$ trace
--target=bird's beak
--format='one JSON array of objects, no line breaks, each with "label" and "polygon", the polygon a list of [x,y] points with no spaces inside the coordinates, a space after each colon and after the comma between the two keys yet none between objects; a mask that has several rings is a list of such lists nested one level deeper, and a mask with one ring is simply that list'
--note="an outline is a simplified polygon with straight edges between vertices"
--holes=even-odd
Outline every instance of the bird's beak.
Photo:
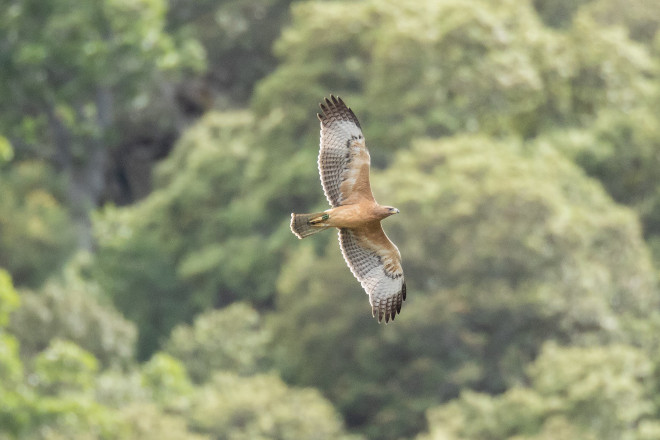
[{"label": "bird's beak", "polygon": [[400,211],[396,208],[391,208],[390,212],[392,213],[390,214],[398,214]]}]

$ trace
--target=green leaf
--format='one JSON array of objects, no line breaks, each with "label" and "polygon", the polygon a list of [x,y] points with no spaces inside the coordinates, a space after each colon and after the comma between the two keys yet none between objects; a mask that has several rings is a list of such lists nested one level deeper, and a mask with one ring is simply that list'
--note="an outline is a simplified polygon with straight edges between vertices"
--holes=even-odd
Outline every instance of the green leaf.
[{"label": "green leaf", "polygon": [[14,156],[14,153],[11,144],[7,138],[3,136],[0,136],[0,164],[4,162],[10,162]]}]

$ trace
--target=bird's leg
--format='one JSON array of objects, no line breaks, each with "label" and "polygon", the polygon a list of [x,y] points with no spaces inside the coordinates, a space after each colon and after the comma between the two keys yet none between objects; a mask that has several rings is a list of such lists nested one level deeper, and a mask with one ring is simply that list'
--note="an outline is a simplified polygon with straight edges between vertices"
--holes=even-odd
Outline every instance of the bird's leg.
[{"label": "bird's leg", "polygon": [[309,220],[309,224],[314,225],[321,223],[329,219],[330,218],[329,214],[325,213],[324,214],[318,217]]}]

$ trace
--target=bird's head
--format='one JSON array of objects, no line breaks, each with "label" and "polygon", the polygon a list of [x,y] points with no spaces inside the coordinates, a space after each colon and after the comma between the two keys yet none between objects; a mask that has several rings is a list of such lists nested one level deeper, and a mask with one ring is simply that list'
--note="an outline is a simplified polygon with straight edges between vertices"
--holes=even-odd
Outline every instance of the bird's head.
[{"label": "bird's head", "polygon": [[388,216],[399,213],[399,210],[396,208],[390,206],[386,206],[382,208],[384,208],[386,216]]}]

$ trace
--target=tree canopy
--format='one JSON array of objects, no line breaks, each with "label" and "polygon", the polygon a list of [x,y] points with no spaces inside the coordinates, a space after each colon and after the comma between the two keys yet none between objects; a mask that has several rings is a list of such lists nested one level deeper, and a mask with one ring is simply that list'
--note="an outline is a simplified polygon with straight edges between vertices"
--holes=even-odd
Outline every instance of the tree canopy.
[{"label": "tree canopy", "polygon": [[[660,270],[660,5],[646,0],[533,0],[309,1],[305,0],[137,1],[5,0],[0,23],[0,240],[0,439],[363,439],[654,439],[660,436],[659,384]],[[371,182],[375,198],[402,211],[382,224],[401,252],[409,292],[399,320],[386,326],[374,323],[362,290],[343,262],[333,230],[300,242],[289,231],[290,213],[327,209],[316,167],[318,140],[317,103],[329,94],[341,95],[360,119],[372,158]]]}]

